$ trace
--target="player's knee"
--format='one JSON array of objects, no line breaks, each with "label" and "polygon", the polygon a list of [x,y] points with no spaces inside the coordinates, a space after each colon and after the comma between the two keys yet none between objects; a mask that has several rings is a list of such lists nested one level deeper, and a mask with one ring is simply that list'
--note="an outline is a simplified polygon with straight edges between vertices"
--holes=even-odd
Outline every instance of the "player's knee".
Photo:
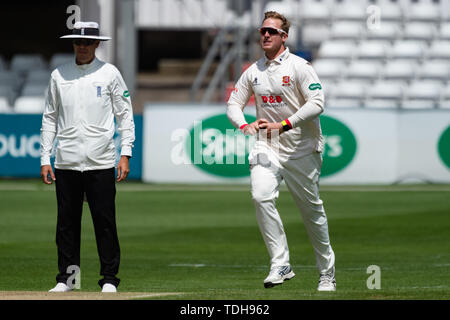
[{"label": "player's knee", "polygon": [[261,202],[272,201],[276,199],[277,197],[277,193],[272,191],[273,190],[269,190],[262,188],[254,188],[252,191],[252,198],[255,202],[259,203]]}]

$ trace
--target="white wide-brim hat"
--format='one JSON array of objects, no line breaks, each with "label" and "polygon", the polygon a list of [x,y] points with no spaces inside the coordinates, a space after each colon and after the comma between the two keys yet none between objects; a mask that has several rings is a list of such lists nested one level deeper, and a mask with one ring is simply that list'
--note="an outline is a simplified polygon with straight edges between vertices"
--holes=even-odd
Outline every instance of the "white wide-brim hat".
[{"label": "white wide-brim hat", "polygon": [[98,23],[94,22],[80,22],[82,21],[74,23],[73,33],[69,35],[62,36],[59,38],[72,39],[93,39],[102,41],[106,41],[111,39],[110,37],[104,36],[100,36],[99,27]]}]

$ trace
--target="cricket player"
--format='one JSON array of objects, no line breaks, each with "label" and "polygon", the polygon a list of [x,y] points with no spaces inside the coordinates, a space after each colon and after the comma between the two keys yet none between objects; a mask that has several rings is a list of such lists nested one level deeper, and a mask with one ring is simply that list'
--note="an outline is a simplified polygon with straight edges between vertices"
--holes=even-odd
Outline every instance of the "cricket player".
[{"label": "cricket player", "polygon": [[[100,274],[104,277],[98,282],[103,292],[116,292],[120,281],[116,276],[119,270],[120,250],[115,217],[115,182],[125,180],[129,172],[129,159],[132,155],[132,149],[135,136],[132,106],[126,84],[117,68],[96,58],[95,51],[101,42],[111,38],[99,35],[99,25],[95,22],[76,22],[72,34],[61,37],[72,40],[75,56],[74,61],[60,66],[52,72],[42,120],[41,137],[41,175],[44,183],[50,184],[54,181],[56,185],[57,207],[57,220],[56,241],[58,252],[58,266],[59,272],[56,278],[57,285],[49,292],[63,292],[72,290],[74,285],[69,280],[74,270],[80,266],[80,245],[81,219],[84,195],[86,198],[92,215],[100,264]],[[114,117],[116,118],[121,138],[121,156],[117,166],[117,177],[115,173],[115,146],[113,138],[115,131]],[[54,173],[50,161],[50,156],[55,138],[57,138]]]},{"label": "cricket player", "polygon": [[[260,44],[265,53],[264,57],[255,62],[241,75],[229,99],[227,107],[227,115],[231,123],[245,134],[258,135],[257,140],[249,156],[251,176],[251,188],[258,224],[270,256],[270,273],[264,281],[264,287],[270,288],[296,276],[291,267],[287,239],[280,216],[275,205],[279,192],[280,183],[284,180],[300,212],[315,254],[319,277],[318,291],[336,291],[335,270],[335,257],[330,243],[327,220],[322,201],[319,196],[319,181],[324,145],[319,119],[324,107],[324,95],[320,81],[309,62],[291,53],[285,45],[289,31],[290,23],[284,16],[276,12],[266,12],[260,30]],[[257,120],[249,125],[245,119],[243,110],[252,94],[255,94]]]}]

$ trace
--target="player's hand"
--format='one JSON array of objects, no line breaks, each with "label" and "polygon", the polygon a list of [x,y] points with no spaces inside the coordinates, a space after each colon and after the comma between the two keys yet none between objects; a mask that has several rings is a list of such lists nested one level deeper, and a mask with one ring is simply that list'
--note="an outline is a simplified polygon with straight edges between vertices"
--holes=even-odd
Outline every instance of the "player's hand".
[{"label": "player's hand", "polygon": [[43,183],[50,185],[54,181],[56,181],[56,179],[53,171],[51,165],[45,165],[41,166],[41,175]]},{"label": "player's hand", "polygon": [[259,119],[251,123],[244,127],[242,131],[243,131],[244,135],[255,135],[259,130],[259,125],[263,123],[267,123],[269,121],[266,119]]},{"label": "player's hand", "polygon": [[281,123],[282,122],[271,123],[267,122],[263,122],[259,124],[259,129],[261,130],[265,130],[268,139],[270,139],[272,136],[279,135],[283,132],[283,127]]},{"label": "player's hand", "polygon": [[117,180],[118,182],[122,181],[126,179],[128,175],[130,170],[129,167],[129,158],[126,156],[121,156],[117,168]]}]

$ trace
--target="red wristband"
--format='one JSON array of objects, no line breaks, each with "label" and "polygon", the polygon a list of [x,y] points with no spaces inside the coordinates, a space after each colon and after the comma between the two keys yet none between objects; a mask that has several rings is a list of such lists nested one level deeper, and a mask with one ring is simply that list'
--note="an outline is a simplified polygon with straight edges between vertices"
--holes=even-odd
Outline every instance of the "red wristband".
[{"label": "red wristband", "polygon": [[288,119],[286,117],[285,121],[291,128],[292,129],[293,128],[292,125]]},{"label": "red wristband", "polygon": [[247,124],[245,124],[241,126],[240,129],[241,130],[242,130],[247,126],[249,125]]}]

